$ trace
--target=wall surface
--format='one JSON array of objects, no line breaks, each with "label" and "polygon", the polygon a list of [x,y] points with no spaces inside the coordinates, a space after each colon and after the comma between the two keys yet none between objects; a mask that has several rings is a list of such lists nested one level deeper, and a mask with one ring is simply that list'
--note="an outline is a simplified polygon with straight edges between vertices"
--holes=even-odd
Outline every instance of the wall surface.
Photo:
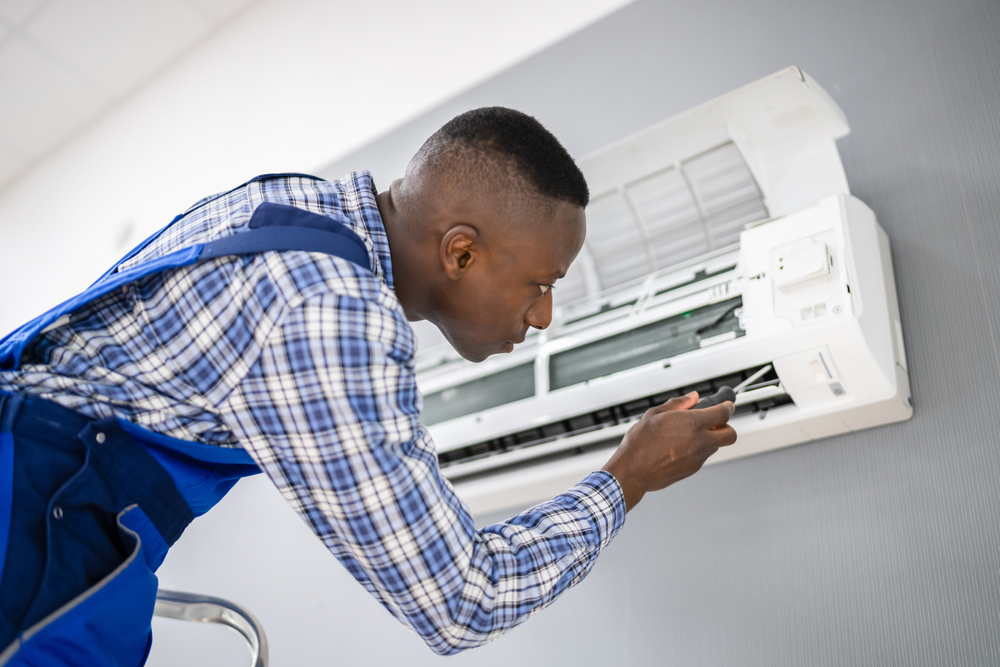
[{"label": "wall surface", "polygon": [[[367,167],[386,185],[426,136],[456,112],[491,103],[515,107],[538,116],[577,156],[793,63],[814,76],[843,108],[853,130],[839,145],[852,192],[873,208],[891,238],[916,411],[911,421],[716,465],[640,504],[587,580],[547,610],[493,644],[449,659],[453,665],[916,666],[1000,664],[1000,420],[994,390],[1000,370],[1000,311],[995,307],[1000,277],[1000,5],[994,0],[804,0],[710,0],[684,3],[641,0],[425,114],[325,169],[327,176]],[[428,665],[442,662],[367,597],[260,478],[242,483],[214,513],[193,525],[161,571],[164,585],[229,596],[254,608],[270,632],[274,665]],[[180,652],[187,633],[163,622],[157,625],[158,646]],[[225,664],[215,656],[198,664]]]}]

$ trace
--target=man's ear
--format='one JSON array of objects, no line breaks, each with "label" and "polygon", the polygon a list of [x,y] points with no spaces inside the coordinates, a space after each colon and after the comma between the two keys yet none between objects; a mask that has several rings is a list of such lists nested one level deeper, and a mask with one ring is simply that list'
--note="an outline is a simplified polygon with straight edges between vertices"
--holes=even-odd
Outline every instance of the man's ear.
[{"label": "man's ear", "polygon": [[459,224],[448,230],[442,239],[440,246],[440,258],[443,269],[448,277],[453,280],[459,279],[474,262],[480,251],[478,244],[479,234],[473,227],[463,224]]}]

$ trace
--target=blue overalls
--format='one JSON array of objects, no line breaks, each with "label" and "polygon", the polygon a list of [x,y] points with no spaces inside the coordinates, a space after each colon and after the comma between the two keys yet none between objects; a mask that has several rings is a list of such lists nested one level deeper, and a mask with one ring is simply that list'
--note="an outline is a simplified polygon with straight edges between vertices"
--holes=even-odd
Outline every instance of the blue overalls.
[{"label": "blue overalls", "polygon": [[[93,420],[67,408],[29,394],[0,392],[0,643],[0,665],[109,665],[136,666],[144,663],[151,644],[151,623],[157,588],[156,570],[187,524],[213,507],[241,477],[261,472],[247,452],[180,440],[154,433],[117,418]],[[264,202],[255,210],[247,230],[214,242],[198,244],[117,273],[117,267],[148,245],[161,231],[136,248],[86,291],[33,320],[0,341],[0,370],[16,369],[27,345],[45,328],[88,302],[127,283],[161,271],[221,256],[280,250],[306,250],[339,256],[370,271],[370,260],[362,240],[340,220],[283,205]]]}]

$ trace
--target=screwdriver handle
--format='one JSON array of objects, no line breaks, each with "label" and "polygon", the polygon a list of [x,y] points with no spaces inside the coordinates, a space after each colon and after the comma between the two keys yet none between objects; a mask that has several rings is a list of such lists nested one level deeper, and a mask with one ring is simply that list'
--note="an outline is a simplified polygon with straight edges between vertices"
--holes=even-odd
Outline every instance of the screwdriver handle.
[{"label": "screwdriver handle", "polygon": [[700,409],[714,406],[726,401],[736,402],[736,395],[733,389],[727,386],[723,386],[714,394],[700,399],[692,409]]}]

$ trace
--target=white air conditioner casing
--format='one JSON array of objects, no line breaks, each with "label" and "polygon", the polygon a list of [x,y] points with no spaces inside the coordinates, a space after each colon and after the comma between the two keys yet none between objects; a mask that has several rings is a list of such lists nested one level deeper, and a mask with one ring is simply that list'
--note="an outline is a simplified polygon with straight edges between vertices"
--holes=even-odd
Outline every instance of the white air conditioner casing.
[{"label": "white air conditioner casing", "polygon": [[888,239],[871,210],[850,194],[834,141],[849,132],[843,114],[819,86],[796,68],[789,68],[621,141],[578,161],[592,190],[587,243],[558,297],[569,291],[572,301],[558,301],[553,325],[510,354],[472,365],[442,346],[420,351],[417,377],[445,475],[475,515],[525,506],[558,494],[606,462],[620,438],[647,406],[683,391],[735,383],[770,364],[772,368],[738,397],[733,424],[739,441],[713,455],[711,463],[909,418],[913,413]]}]

